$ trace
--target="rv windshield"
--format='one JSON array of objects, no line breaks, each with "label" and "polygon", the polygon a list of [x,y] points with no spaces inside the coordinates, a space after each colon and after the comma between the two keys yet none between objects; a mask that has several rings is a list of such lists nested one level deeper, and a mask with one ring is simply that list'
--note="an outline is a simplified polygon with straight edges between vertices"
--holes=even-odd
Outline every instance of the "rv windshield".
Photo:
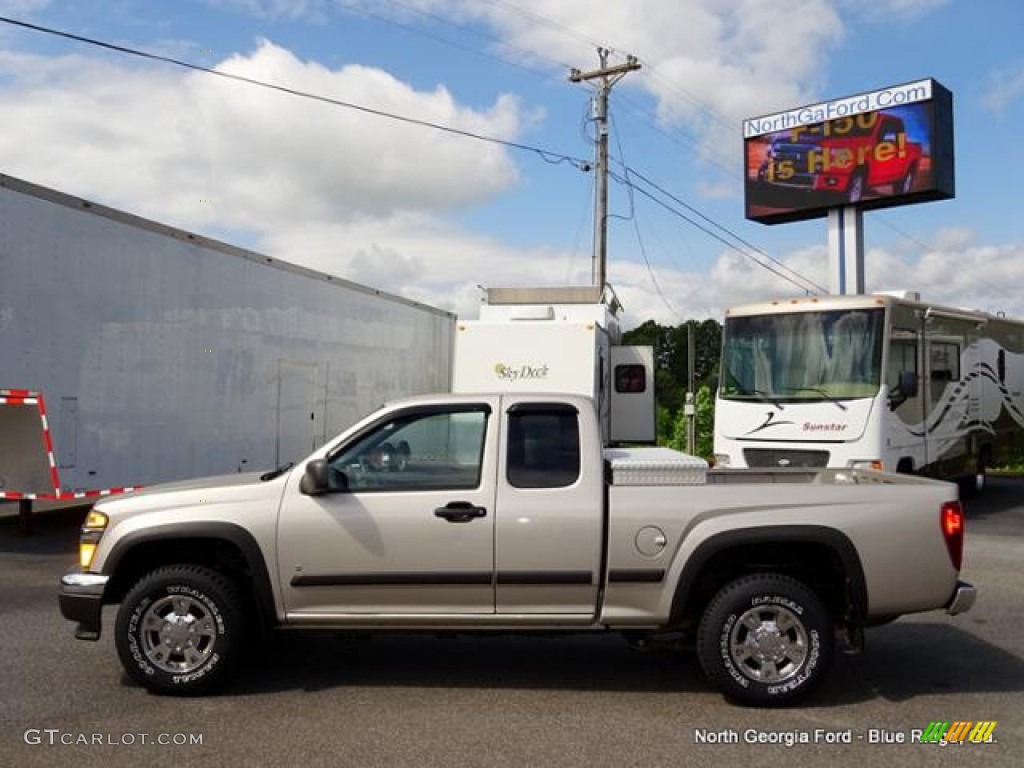
[{"label": "rv windshield", "polygon": [[725,325],[720,397],[731,400],[754,400],[771,402],[824,400],[836,402],[846,399],[873,397],[879,389],[881,372],[883,308],[791,313],[727,318]]}]

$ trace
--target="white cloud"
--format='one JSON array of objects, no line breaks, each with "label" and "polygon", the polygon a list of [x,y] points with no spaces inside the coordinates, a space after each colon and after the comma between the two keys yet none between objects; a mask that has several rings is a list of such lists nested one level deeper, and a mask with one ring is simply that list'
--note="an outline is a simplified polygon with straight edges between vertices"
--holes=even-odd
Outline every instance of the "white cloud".
[{"label": "white cloud", "polygon": [[329,4],[329,0],[205,0],[209,5],[237,9],[263,18],[274,19],[302,19],[314,22],[321,22],[326,18],[326,14]]},{"label": "white cloud", "polygon": [[903,23],[915,20],[931,12],[949,4],[949,0],[877,0],[867,3],[862,0],[840,0],[840,5],[845,9],[849,9],[850,13],[861,16],[872,22],[881,23]]},{"label": "white cloud", "polygon": [[[102,200],[182,227],[218,226],[255,232],[325,220],[357,220],[388,216],[403,209],[443,212],[487,201],[517,183],[517,172],[504,147],[465,139],[344,108],[330,106],[199,73],[115,64],[79,56],[52,58],[0,52],[0,102],[6,122],[0,145],[6,172],[70,192],[100,196]],[[234,56],[218,66],[221,71],[302,89],[375,109],[497,137],[516,138],[523,119],[517,98],[500,95],[490,108],[480,112],[459,105],[444,88],[420,92],[380,70],[352,65],[336,71],[299,59],[284,49],[265,41],[251,54]]]},{"label": "white cloud", "polygon": [[28,16],[45,8],[50,5],[50,0],[0,0],[0,14],[15,18],[23,19]]},{"label": "white cloud", "polygon": [[[964,229],[945,229],[938,232],[922,253],[920,243],[870,248],[865,255],[866,292],[906,290],[919,292],[924,300],[946,305],[972,308],[1024,318],[1024,297],[1016,287],[1024,283],[1024,244],[989,245],[978,242],[977,233]],[[726,307],[800,295],[801,291],[734,251],[720,253],[699,294],[711,308],[709,316],[720,319]],[[782,264],[819,285],[829,286],[827,247],[821,245],[797,250],[778,259]]]},{"label": "white cloud", "polygon": [[624,0],[596,5],[590,0],[516,0],[515,4],[485,0],[421,0],[419,5],[463,19],[472,18],[487,22],[520,57],[532,53],[546,62],[563,60],[583,70],[597,69],[596,43],[612,46],[618,52],[608,63],[621,63],[625,54],[641,55],[645,68],[626,77],[619,88],[641,88],[657,100],[657,117],[665,128],[695,135],[700,151],[732,166],[743,118],[814,101],[825,84],[821,64],[828,52],[842,41],[845,28],[831,0],[744,0],[728,3],[699,0]]},{"label": "white cloud", "polygon": [[[200,74],[83,56],[42,57],[0,50],[0,105],[6,121],[0,144],[4,172],[205,234],[242,233],[229,239],[280,258],[473,316],[481,298],[478,286],[589,283],[589,259],[552,248],[515,248],[488,235],[468,232],[454,221],[463,210],[499,198],[519,183],[518,170],[505,149]],[[733,165],[740,118],[813,100],[818,96],[826,54],[843,39],[843,26],[835,5],[824,0],[726,3],[629,0],[595,6],[589,0],[489,2],[481,0],[406,0],[434,13],[448,13],[463,21],[484,19],[517,49],[587,67],[596,65],[591,38],[642,54],[650,66],[623,81],[657,96],[663,125],[710,136],[720,127]],[[300,59],[285,49],[265,41],[254,50],[222,60],[219,69],[482,134],[515,140],[535,117],[515,96],[498,94],[486,108],[468,109],[443,87],[419,91],[382,70],[354,65],[336,69]],[[983,246],[971,232],[938,232],[925,254],[875,248],[868,255],[868,289],[911,288],[939,301],[1024,313],[1023,301],[1003,286],[1020,285],[1024,274],[1024,246]],[[671,325],[689,317],[721,317],[725,306],[796,294],[798,289],[733,251],[722,251],[710,271],[646,265],[614,258],[608,276],[626,308],[626,325],[652,318]],[[324,3],[278,0],[217,0],[253,12],[289,18],[312,18],[330,7]],[[828,285],[827,256],[823,244],[779,256],[783,263],[817,283]],[[729,194],[719,178],[698,181],[708,196]],[[787,19],[787,35],[765,34],[779,16]]]},{"label": "white cloud", "polygon": [[421,213],[403,212],[384,219],[369,219],[362,221],[323,221],[298,228],[284,228],[265,234],[262,243],[263,249],[280,257],[386,290],[470,317],[476,315],[481,294],[477,286],[552,285],[586,283],[589,277],[589,264],[573,258],[571,254],[544,248],[513,249],[487,236],[469,234],[433,216]]},{"label": "white cloud", "polygon": [[993,73],[990,77],[981,97],[981,103],[988,108],[997,112],[1002,112],[1014,101],[1024,96],[1024,62],[1019,62],[1015,66]]}]

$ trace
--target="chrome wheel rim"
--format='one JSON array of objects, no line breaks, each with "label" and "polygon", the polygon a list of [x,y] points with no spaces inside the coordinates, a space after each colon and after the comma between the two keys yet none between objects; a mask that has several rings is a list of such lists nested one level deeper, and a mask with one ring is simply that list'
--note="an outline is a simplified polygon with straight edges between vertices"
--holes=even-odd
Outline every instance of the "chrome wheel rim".
[{"label": "chrome wheel rim", "polygon": [[209,659],[216,644],[216,620],[208,607],[199,601],[187,596],[173,595],[156,600],[144,613],[139,632],[143,652],[149,662],[163,671],[175,674],[189,674],[201,668]]},{"label": "chrome wheel rim", "polygon": [[743,613],[731,629],[729,637],[729,648],[732,659],[742,673],[754,681],[773,684],[786,681],[798,673],[807,657],[808,649],[808,634],[800,618],[790,609],[775,604],[753,608]]}]

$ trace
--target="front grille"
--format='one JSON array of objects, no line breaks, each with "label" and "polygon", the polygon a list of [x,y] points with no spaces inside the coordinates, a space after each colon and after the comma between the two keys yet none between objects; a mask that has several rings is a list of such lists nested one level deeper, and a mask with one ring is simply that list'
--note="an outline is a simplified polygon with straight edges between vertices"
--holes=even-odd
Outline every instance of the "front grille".
[{"label": "front grille", "polygon": [[830,455],[829,451],[748,448],[744,448],[743,453],[748,467],[755,468],[822,468],[828,466]]}]

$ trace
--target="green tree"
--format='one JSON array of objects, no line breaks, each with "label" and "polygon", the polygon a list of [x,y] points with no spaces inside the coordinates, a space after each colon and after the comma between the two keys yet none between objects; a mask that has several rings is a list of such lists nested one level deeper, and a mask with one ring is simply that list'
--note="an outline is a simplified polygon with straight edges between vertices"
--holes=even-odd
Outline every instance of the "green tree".
[{"label": "green tree", "polygon": [[716,391],[722,331],[721,324],[710,318],[702,321],[690,320],[673,327],[660,325],[651,319],[623,334],[622,343],[630,345],[644,345],[654,347],[656,399],[673,417],[682,409],[688,382],[688,342],[689,324],[694,326],[694,368],[695,390],[706,384],[712,391]]},{"label": "green tree", "polygon": [[700,387],[695,397],[696,417],[696,430],[697,434],[696,443],[696,454],[706,459],[711,459],[713,455],[714,415],[714,396],[709,386],[705,384]]}]

